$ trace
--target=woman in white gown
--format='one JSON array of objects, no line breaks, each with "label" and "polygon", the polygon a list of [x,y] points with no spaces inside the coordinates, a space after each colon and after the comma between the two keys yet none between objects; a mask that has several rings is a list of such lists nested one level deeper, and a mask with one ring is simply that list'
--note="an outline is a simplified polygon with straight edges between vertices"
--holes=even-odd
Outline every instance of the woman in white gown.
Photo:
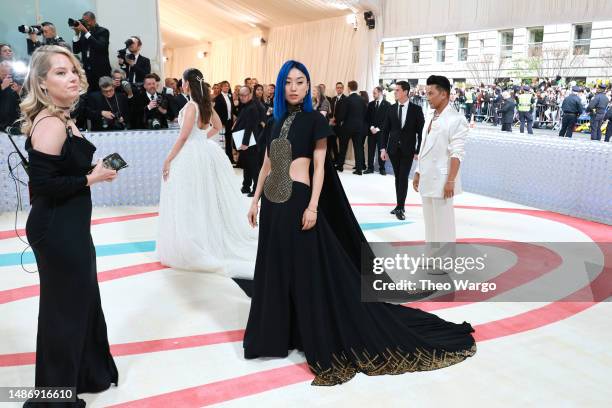
[{"label": "woman in white gown", "polygon": [[221,127],[221,121],[212,107],[209,89],[200,70],[190,68],[183,73],[183,90],[191,99],[179,113],[180,132],[177,140],[164,163],[160,200],[157,250],[161,264],[179,269],[215,272],[231,277],[252,279],[257,249],[257,232],[243,219],[249,205],[238,191],[239,179],[235,176],[233,168],[225,153],[217,143],[209,138],[217,134]]}]

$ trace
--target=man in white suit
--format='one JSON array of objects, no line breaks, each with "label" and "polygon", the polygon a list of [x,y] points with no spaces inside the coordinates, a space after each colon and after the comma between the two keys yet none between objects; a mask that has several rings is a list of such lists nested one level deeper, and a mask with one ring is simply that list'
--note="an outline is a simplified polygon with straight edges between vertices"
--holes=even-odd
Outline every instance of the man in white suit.
[{"label": "man in white suit", "polygon": [[449,104],[449,98],[451,86],[447,77],[431,75],[427,80],[427,94],[430,106],[434,110],[429,113],[424,125],[422,146],[418,157],[417,168],[413,181],[413,187],[422,196],[422,205],[425,224],[425,239],[427,243],[452,243],[456,242],[456,236],[453,197],[461,192],[460,165],[464,158],[464,144],[468,131],[468,125],[465,118]]}]

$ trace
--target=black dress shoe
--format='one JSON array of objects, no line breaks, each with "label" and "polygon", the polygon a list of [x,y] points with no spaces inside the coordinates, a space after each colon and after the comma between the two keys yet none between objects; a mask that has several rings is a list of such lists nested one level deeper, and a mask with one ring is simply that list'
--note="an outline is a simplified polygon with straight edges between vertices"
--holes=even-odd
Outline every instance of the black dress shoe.
[{"label": "black dress shoe", "polygon": [[363,174],[372,174],[375,172],[370,168],[369,168],[363,172],[365,173]]},{"label": "black dress shoe", "polygon": [[253,191],[252,191],[248,193],[247,196],[248,197],[254,197],[255,192]]},{"label": "black dress shoe", "polygon": [[336,166],[336,170],[339,172],[343,172],[344,169],[343,166]]},{"label": "black dress shoe", "polygon": [[251,192],[250,188],[246,187],[242,187],[241,189],[241,193],[246,194],[250,193]]},{"label": "black dress shoe", "polygon": [[387,174],[385,169],[381,169],[380,171],[380,175],[386,176],[385,175]]},{"label": "black dress shoe", "polygon": [[352,173],[356,175],[361,175],[363,174],[361,170],[356,170]]},{"label": "black dress shoe", "polygon": [[396,214],[396,213],[398,209],[398,207],[395,207],[391,212],[390,210],[390,214]]},{"label": "black dress shoe", "polygon": [[403,209],[400,209],[395,212],[395,214],[397,219],[401,220],[405,220],[405,216],[404,211]]}]

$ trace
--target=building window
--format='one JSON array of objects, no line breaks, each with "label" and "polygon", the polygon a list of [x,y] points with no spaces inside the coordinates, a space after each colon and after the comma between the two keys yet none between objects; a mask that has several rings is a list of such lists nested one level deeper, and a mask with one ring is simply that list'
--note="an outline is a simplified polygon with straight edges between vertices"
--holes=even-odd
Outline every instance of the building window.
[{"label": "building window", "polygon": [[576,24],[574,27],[574,42],[573,47],[574,55],[585,55],[589,54],[590,48],[591,33],[592,29],[592,25],[590,24]]},{"label": "building window", "polygon": [[446,41],[446,37],[437,37],[436,40],[437,47],[436,54],[436,61],[439,62],[445,62],[445,55]]},{"label": "building window", "polygon": [[508,31],[500,31],[500,58],[512,58],[513,42],[514,33],[512,29]]},{"label": "building window", "polygon": [[465,34],[461,35],[457,35],[458,51],[458,61],[467,61],[468,53],[468,34]]},{"label": "building window", "polygon": [[412,63],[419,63],[420,59],[420,39],[413,39],[412,41],[411,39],[412,47]]},{"label": "building window", "polygon": [[542,48],[544,33],[543,27],[536,27],[528,29],[528,36],[529,40],[528,47],[528,57],[540,57],[542,54]]}]

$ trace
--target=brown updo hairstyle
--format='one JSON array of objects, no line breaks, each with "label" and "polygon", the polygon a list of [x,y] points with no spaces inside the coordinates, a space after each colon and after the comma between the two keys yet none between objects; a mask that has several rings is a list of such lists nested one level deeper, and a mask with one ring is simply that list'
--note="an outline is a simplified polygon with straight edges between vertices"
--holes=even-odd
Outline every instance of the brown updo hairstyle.
[{"label": "brown updo hairstyle", "polygon": [[183,80],[189,84],[191,99],[198,104],[201,117],[201,122],[204,126],[209,123],[212,115],[212,105],[210,97],[210,86],[204,81],[203,74],[196,68],[189,68],[183,72]]}]

